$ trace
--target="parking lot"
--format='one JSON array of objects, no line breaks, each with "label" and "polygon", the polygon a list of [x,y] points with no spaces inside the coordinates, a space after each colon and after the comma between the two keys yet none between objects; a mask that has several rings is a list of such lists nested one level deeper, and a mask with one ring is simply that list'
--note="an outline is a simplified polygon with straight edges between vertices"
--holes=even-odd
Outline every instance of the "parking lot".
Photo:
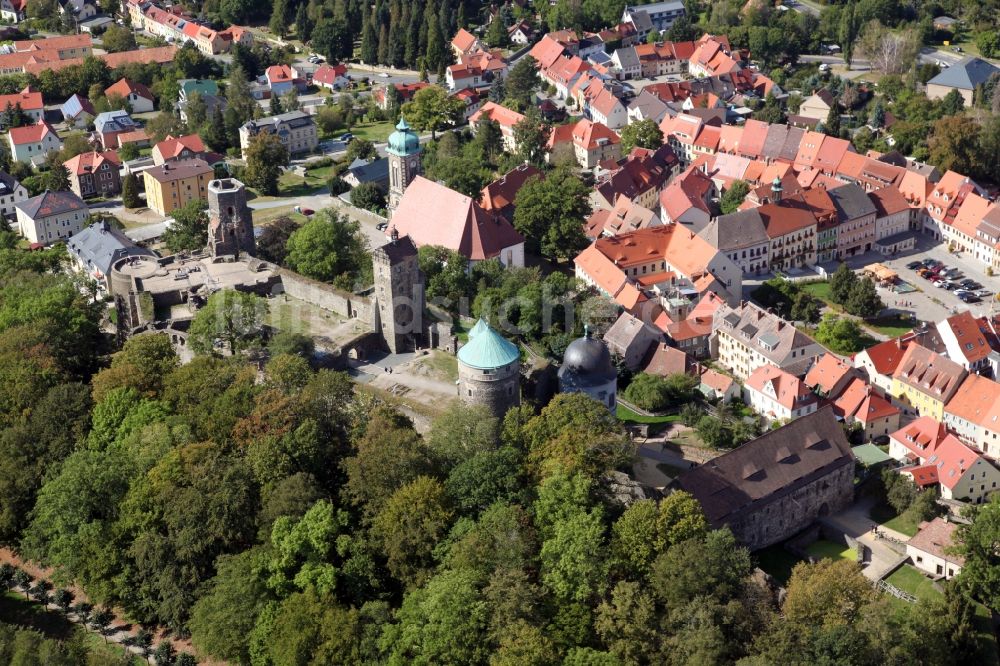
[{"label": "parking lot", "polygon": [[[963,253],[952,254],[948,252],[946,246],[921,237],[916,250],[886,261],[881,262],[896,271],[902,279],[921,291],[897,295],[883,293],[883,298],[889,306],[893,300],[913,302],[913,306],[900,308],[911,311],[920,319],[926,321],[937,321],[955,312],[970,311],[977,317],[989,314],[996,304],[995,295],[1000,287],[1000,276],[986,276],[984,264]],[[954,292],[937,286],[918,275],[917,270],[908,268],[909,263],[931,259],[942,262],[946,267],[957,269],[963,275],[959,279],[971,279],[981,284],[983,290],[991,292],[978,303],[964,303]]]}]

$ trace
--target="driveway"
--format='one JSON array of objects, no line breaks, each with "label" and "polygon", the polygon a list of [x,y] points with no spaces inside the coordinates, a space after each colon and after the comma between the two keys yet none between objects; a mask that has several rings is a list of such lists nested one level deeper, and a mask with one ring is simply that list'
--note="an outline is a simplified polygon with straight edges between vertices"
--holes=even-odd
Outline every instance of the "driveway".
[{"label": "driveway", "polygon": [[878,528],[879,532],[896,539],[904,543],[895,543],[887,539],[877,539],[871,529],[875,524],[869,516],[870,510],[875,501],[871,498],[865,498],[855,503],[842,512],[826,517],[823,521],[829,527],[855,539],[868,548],[871,555],[868,566],[863,569],[863,574],[870,580],[878,580],[888,573],[905,553],[905,542],[909,537],[880,526]]}]

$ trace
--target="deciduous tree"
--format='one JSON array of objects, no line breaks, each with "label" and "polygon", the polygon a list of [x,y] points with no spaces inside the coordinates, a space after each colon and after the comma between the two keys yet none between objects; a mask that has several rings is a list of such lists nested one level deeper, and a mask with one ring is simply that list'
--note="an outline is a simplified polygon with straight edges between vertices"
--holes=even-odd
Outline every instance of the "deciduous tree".
[{"label": "deciduous tree", "polygon": [[225,289],[212,294],[203,308],[198,311],[189,329],[189,342],[191,349],[200,354],[214,353],[221,344],[230,354],[235,354],[260,344],[264,329],[264,321],[270,308],[266,300],[251,293]]},{"label": "deciduous tree", "polygon": [[251,138],[246,149],[246,161],[245,178],[249,186],[259,190],[262,194],[272,196],[277,195],[279,190],[279,179],[282,167],[288,163],[288,150],[277,135],[266,132],[262,132]]}]

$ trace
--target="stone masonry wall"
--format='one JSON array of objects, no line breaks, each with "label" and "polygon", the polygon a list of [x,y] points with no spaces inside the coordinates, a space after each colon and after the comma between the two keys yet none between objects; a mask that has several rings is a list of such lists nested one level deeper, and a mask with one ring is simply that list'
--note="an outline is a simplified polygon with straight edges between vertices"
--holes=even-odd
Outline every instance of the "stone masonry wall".
[{"label": "stone masonry wall", "polygon": [[357,318],[369,325],[373,325],[374,315],[371,295],[358,295],[338,289],[330,285],[310,279],[286,269],[280,269],[279,272],[284,291],[288,295],[299,299],[321,308],[349,318]]}]

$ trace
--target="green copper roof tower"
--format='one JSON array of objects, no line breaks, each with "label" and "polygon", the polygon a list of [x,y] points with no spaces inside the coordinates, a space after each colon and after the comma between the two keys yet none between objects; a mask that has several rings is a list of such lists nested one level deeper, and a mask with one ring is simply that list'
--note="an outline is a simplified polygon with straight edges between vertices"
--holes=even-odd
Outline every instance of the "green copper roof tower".
[{"label": "green copper roof tower", "polygon": [[401,117],[394,132],[389,136],[387,149],[389,164],[389,193],[388,212],[390,219],[399,204],[407,187],[421,172],[421,148],[419,138],[407,123],[405,119]]}]

